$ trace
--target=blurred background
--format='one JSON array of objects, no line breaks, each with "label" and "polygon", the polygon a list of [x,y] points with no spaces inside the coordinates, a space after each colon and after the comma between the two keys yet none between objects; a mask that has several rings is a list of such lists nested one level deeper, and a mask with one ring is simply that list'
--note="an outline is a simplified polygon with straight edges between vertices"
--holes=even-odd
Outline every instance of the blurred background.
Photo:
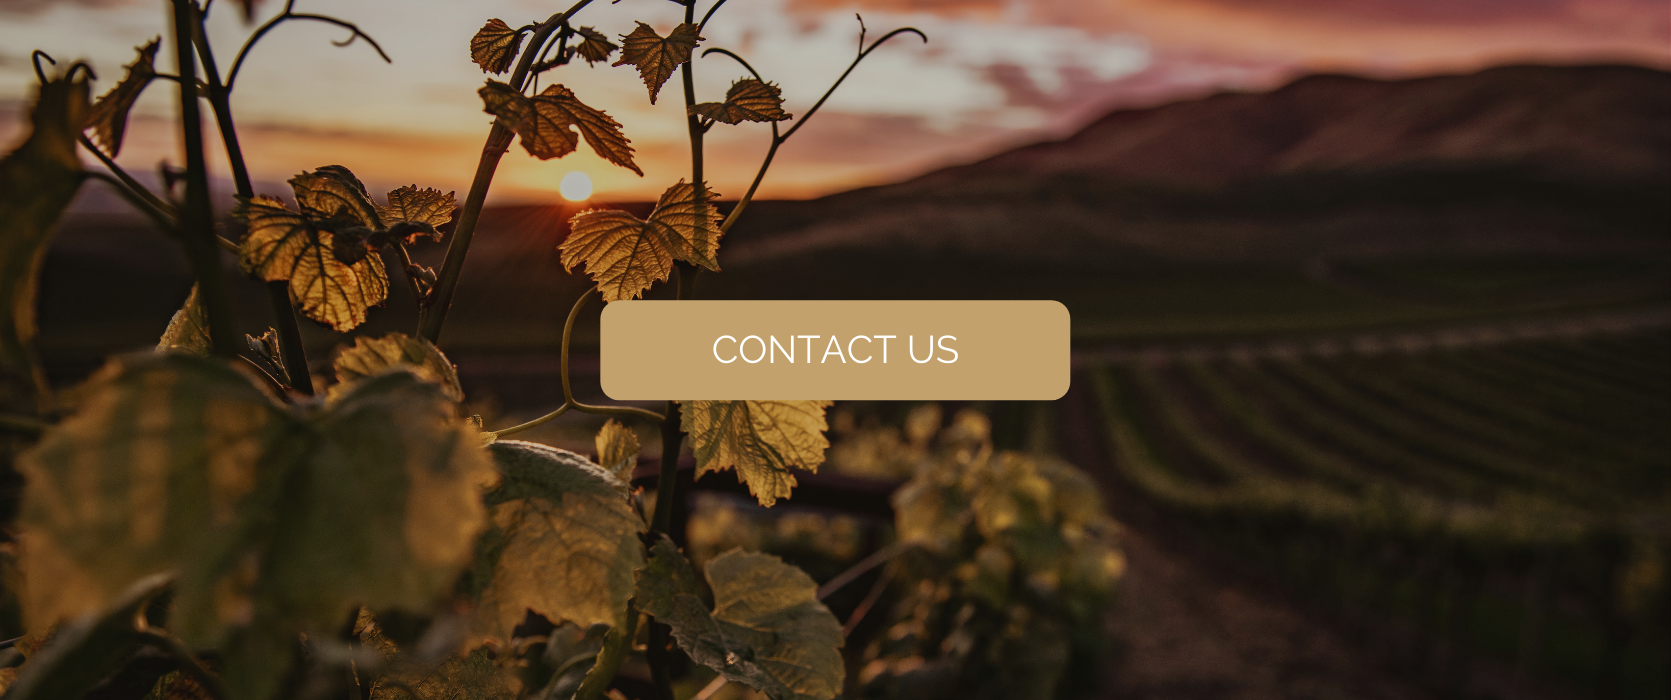
[{"label": "blurred background", "polygon": [[[801,115],[854,57],[862,18],[870,37],[910,24],[931,39],[899,38],[873,55],[780,154],[757,202],[724,242],[723,273],[698,278],[699,297],[758,299],[1059,299],[1074,314],[1074,379],[1059,402],[920,405],[850,402],[833,408],[830,461],[787,502],[767,511],[740,497],[728,474],[705,477],[682,504],[687,545],[701,557],[738,544],[783,554],[823,581],[896,537],[896,488],[914,475],[943,423],[951,450],[971,440],[1083,473],[1117,522],[1118,587],[1063,628],[1028,628],[1038,644],[1071,637],[1066,695],[1103,698],[1664,698],[1671,694],[1671,181],[1671,19],[1661,0],[730,0],[703,44],[736,50],[784,88],[787,111]],[[407,183],[466,191],[487,127],[467,40],[488,16],[517,25],[561,9],[545,2],[412,3],[393,0],[301,0],[296,7],[356,21],[393,61],[325,25],[287,24],[251,54],[233,98],[258,191],[281,195],[291,175],[330,163],[348,166],[378,192]],[[514,150],[501,166],[441,344],[490,429],[541,415],[562,403],[557,352],[563,317],[587,283],[562,271],[555,253],[569,215],[599,205],[645,213],[656,194],[689,171],[680,101],[650,106],[633,71],[597,65],[548,74],[623,123],[646,173],[643,179],[583,152],[544,162]],[[64,222],[43,272],[40,349],[55,385],[73,385],[111,353],[152,346],[190,286],[184,258],[107,190],[88,186]],[[20,140],[34,80],[29,50],[91,61],[107,90],[137,47],[165,30],[157,2],[0,0],[0,141]],[[874,680],[894,629],[917,594],[866,579],[833,607],[880,609],[850,644],[856,678]],[[717,128],[708,137],[709,178],[728,203],[747,189],[771,133],[760,124]],[[119,162],[139,174],[179,161],[166,86],[142,98]],[[619,36],[641,18],[665,33],[683,10],[662,0],[590,6],[579,23]],[[578,399],[597,401],[595,312],[581,316],[573,366]],[[574,415],[524,436],[589,454],[598,423]],[[413,330],[412,300],[398,293],[355,334]],[[742,71],[727,58],[697,61],[698,93],[715,100]],[[268,324],[261,288],[242,286],[240,314],[252,333]],[[249,29],[233,11],[214,13],[216,45],[237,46]],[[320,375],[344,337],[304,326]],[[660,438],[640,429],[649,474]],[[565,178],[591,182],[591,194],[559,192]],[[930,698],[902,683],[874,692]],[[431,244],[418,257],[436,265],[445,246]]]}]

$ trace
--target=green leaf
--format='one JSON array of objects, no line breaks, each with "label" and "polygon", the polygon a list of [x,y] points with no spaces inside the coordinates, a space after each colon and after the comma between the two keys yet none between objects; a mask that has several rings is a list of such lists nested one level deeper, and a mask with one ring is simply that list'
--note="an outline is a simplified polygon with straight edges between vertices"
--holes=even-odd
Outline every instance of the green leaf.
[{"label": "green leaf", "polygon": [[832,404],[827,401],[681,401],[683,431],[690,435],[697,464],[697,475],[733,467],[761,505],[770,507],[779,498],[788,498],[796,482],[792,470],[799,469],[815,472],[830,444],[823,434],[827,427],[824,410]]},{"label": "green leaf", "polygon": [[194,284],[181,308],[175,313],[158,343],[156,350],[160,352],[175,351],[204,356],[211,354],[212,346],[206,309],[201,301],[197,285]]},{"label": "green leaf", "polygon": [[[248,222],[248,234],[239,246],[240,266],[245,272],[265,281],[289,280],[291,300],[305,316],[341,332],[353,329],[364,322],[369,308],[383,303],[387,298],[388,278],[380,255],[371,254],[350,266],[342,263],[333,252],[334,233],[320,229],[310,217],[289,210],[278,200],[262,195],[241,202],[233,214]],[[322,184],[321,189],[309,198],[315,205],[328,206],[331,201],[345,201],[325,192],[341,188]],[[324,183],[323,179],[309,183]]]},{"label": "green leaf", "polygon": [[570,233],[560,245],[561,262],[568,271],[584,263],[588,275],[597,283],[600,294],[607,303],[636,298],[656,282],[667,280],[675,260],[681,260],[717,271],[721,218],[713,202],[719,195],[708,188],[700,215],[695,203],[695,188],[681,180],[665,192],[647,220],[641,220],[627,212],[616,210],[589,210],[576,215],[570,219]]},{"label": "green leaf", "polygon": [[475,565],[465,587],[477,597],[477,633],[509,642],[512,628],[531,610],[554,621],[566,620],[585,627],[595,624],[621,625],[634,587],[633,572],[645,562],[640,536],[646,525],[626,499],[626,484],[580,455],[535,443],[516,441],[497,441],[488,446],[501,477],[500,486],[485,498],[493,525],[482,538]]},{"label": "green leaf", "polygon": [[633,65],[637,67],[643,81],[648,88],[651,103],[655,104],[660,89],[676,68],[689,60],[693,49],[704,39],[698,35],[698,26],[688,23],[681,23],[666,37],[659,36],[653,28],[639,21],[637,27],[629,34],[623,36],[623,54],[613,65]]},{"label": "green leaf", "polygon": [[[178,354],[117,357],[90,380],[86,398],[76,413],[46,433],[39,445],[19,457],[18,468],[27,481],[20,516],[26,624],[31,631],[43,631],[51,624],[103,606],[140,578],[214,558],[235,545],[230,531],[240,523],[240,512],[261,476],[257,460],[283,432],[283,409],[248,377],[224,362]],[[181,572],[181,597],[185,601],[211,594],[216,571]]]},{"label": "green leaf", "polygon": [[93,131],[92,139],[111,157],[117,156],[121,149],[129,116],[131,109],[144,90],[157,75],[153,62],[159,47],[160,38],[155,38],[146,45],[136,49],[138,56],[135,61],[127,66],[123,78],[96,101],[88,115],[85,128]]},{"label": "green leaf", "polygon": [[650,561],[638,576],[637,602],[641,608],[672,628],[674,638],[692,659],[716,671],[732,681],[748,685],[775,700],[828,700],[841,694],[845,671],[840,650],[845,643],[840,624],[816,596],[817,585],[804,572],[770,555],[732,550],[711,560],[704,570],[715,601],[711,614],[703,604],[692,567],[664,534],[654,545]]},{"label": "green leaf", "polygon": [[635,468],[640,450],[640,445],[636,436],[631,429],[612,419],[605,423],[595,438],[599,464],[618,479],[624,482],[630,482]]},{"label": "green leaf", "polygon": [[439,385],[450,400],[461,401],[464,397],[455,368],[439,349],[423,337],[414,338],[401,333],[391,333],[380,338],[358,337],[354,346],[340,353],[333,364],[339,384],[332,388],[332,394],[342,391],[354,382],[378,375],[393,367],[404,366],[422,378]]},{"label": "green leaf", "polygon": [[179,572],[170,628],[195,648],[222,647],[228,684],[240,698],[266,698],[299,633],[334,633],[357,606],[427,613],[450,592],[486,521],[479,491],[492,479],[491,461],[440,387],[401,370],[378,375],[327,401],[288,411],[233,366],[219,360],[175,354],[118,357],[95,377],[80,410],[44,436],[39,445],[18,459],[27,482],[20,519],[28,619],[31,630],[98,608],[134,581],[156,572]]},{"label": "green leaf", "polygon": [[772,122],[793,119],[792,115],[783,111],[781,90],[778,86],[751,78],[737,80],[728,90],[725,101],[721,103],[704,103],[691,106],[688,110],[689,114],[699,115],[716,121],[734,125],[743,121]]},{"label": "green leaf", "polygon": [[[0,235],[0,371],[7,375],[0,385],[0,403],[13,404],[8,410],[25,410],[45,396],[46,386],[31,347],[36,333],[35,302],[39,273],[54,226],[82,182],[81,167],[76,151],[77,135],[88,108],[88,84],[61,79],[42,84],[31,115],[32,131],[27,139],[0,162],[0,221],[5,235]],[[14,387],[13,377],[21,379]]]},{"label": "green leaf", "polygon": [[642,171],[633,161],[634,150],[621,130],[621,125],[602,111],[586,106],[564,85],[552,85],[531,99],[510,86],[490,79],[479,92],[484,101],[484,111],[498,117],[520,137],[520,142],[528,153],[543,160],[563,157],[575,151],[582,135],[600,157],[642,175]]},{"label": "green leaf", "polygon": [[485,73],[501,74],[507,71],[517,54],[523,37],[521,31],[511,29],[503,20],[495,18],[490,20],[471,38],[470,47],[472,61],[479,65]]},{"label": "green leaf", "polygon": [[170,577],[158,575],[136,581],[101,610],[91,611],[55,631],[51,639],[30,657],[9,687],[4,688],[6,700],[53,700],[82,697],[140,646],[141,639],[134,621],[144,606],[168,587]]}]

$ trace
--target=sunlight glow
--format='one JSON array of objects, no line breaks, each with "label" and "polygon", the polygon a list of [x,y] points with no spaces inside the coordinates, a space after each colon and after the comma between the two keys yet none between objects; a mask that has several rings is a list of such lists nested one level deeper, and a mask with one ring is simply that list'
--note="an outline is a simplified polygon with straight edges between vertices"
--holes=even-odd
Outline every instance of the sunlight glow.
[{"label": "sunlight glow", "polygon": [[577,171],[572,171],[565,175],[561,181],[559,188],[561,195],[568,201],[583,201],[589,199],[593,192],[593,184],[591,179],[587,174]]}]

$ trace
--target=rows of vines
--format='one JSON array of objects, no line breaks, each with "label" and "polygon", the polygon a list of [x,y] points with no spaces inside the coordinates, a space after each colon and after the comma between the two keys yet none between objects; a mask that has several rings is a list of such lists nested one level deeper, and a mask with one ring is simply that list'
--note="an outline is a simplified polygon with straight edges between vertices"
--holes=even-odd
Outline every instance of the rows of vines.
[{"label": "rows of vines", "polygon": [[1671,557],[1671,374],[1671,337],[1652,334],[1371,357],[1120,363],[1092,373],[1108,447],[1122,485],[1211,541],[1371,629],[1404,632],[1404,657],[1422,671],[1456,670],[1458,647],[1485,656],[1518,674],[1595,691],[1602,697],[1656,697],[1665,693],[1667,565]]}]

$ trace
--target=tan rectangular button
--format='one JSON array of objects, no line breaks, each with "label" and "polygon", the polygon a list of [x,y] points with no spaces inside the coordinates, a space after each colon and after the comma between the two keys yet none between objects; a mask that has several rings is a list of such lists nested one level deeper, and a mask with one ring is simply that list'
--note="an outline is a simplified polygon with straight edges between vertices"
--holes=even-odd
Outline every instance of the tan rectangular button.
[{"label": "tan rectangular button", "polygon": [[634,300],[608,303],[601,316],[601,381],[604,392],[614,400],[1054,400],[1065,394],[1070,380],[1070,314],[1057,301],[812,301]]}]

